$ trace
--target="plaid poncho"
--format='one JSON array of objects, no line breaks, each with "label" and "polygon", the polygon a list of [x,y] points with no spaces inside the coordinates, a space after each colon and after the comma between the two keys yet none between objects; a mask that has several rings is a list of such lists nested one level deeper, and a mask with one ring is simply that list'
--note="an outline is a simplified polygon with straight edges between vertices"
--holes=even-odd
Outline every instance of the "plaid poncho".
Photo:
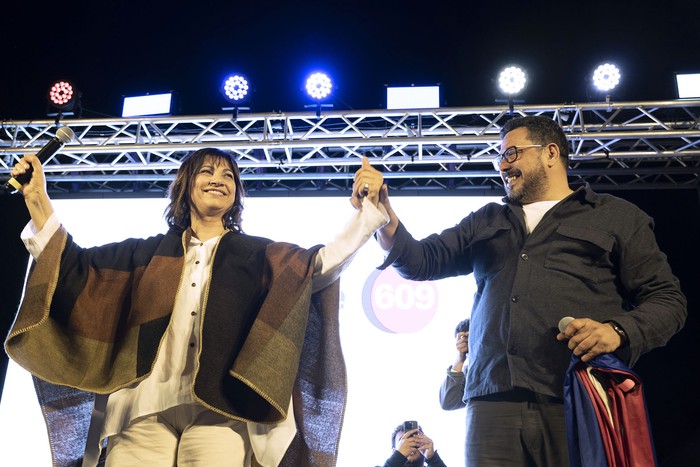
[{"label": "plaid poncho", "polygon": [[[202,346],[193,388],[195,399],[211,409],[235,419],[260,423],[274,423],[284,419],[292,393],[298,432],[281,465],[335,465],[346,394],[346,379],[338,332],[338,283],[312,295],[311,280],[317,247],[308,250],[288,244],[230,232],[223,236],[215,252],[201,329]],[[134,239],[89,249],[79,248],[63,228],[58,230],[32,268],[21,307],[5,345],[8,355],[38,378],[39,397],[44,409],[55,466],[79,463],[83,451],[92,402],[91,393],[108,394],[142,380],[149,375],[169,321],[180,283],[188,232],[181,235],[173,232],[145,239]]]}]

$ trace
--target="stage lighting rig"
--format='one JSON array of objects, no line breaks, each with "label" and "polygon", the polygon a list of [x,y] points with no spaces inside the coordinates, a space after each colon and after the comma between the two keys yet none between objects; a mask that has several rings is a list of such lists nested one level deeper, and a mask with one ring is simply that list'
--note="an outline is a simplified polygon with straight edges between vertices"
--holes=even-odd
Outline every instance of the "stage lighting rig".
[{"label": "stage lighting rig", "polygon": [[517,66],[509,66],[502,70],[499,76],[499,86],[502,92],[507,95],[516,95],[523,90],[527,81],[526,75],[523,69]]},{"label": "stage lighting rig", "polygon": [[321,107],[333,108],[332,104],[323,104],[322,101],[326,100],[331,94],[333,87],[330,77],[326,74],[322,72],[314,72],[308,76],[305,83],[306,94],[317,103],[316,104],[310,105],[306,105],[305,108],[316,107],[316,117],[320,119]]},{"label": "stage lighting rig", "polygon": [[312,99],[320,101],[326,98],[330,95],[332,88],[332,83],[329,77],[325,73],[319,72],[315,72],[308,77],[306,81],[306,89],[307,93]]},{"label": "stage lighting rig", "polygon": [[597,67],[594,71],[592,78],[594,86],[599,92],[605,93],[605,99],[608,104],[610,101],[610,92],[616,88],[620,82],[621,78],[621,73],[619,69],[615,64],[606,63]]},{"label": "stage lighting rig", "polygon": [[226,101],[234,105],[231,107],[222,107],[222,110],[227,111],[233,111],[233,119],[236,120],[239,110],[250,110],[250,107],[243,107],[240,105],[249,101],[250,93],[249,95],[250,87],[249,82],[245,76],[238,74],[230,74],[224,79],[220,90]]},{"label": "stage lighting rig", "polygon": [[608,92],[612,90],[620,83],[621,75],[619,68],[613,64],[606,63],[597,67],[594,72],[592,77],[595,87],[601,91]]},{"label": "stage lighting rig", "polygon": [[514,97],[521,93],[527,84],[527,77],[525,72],[520,66],[512,65],[505,68],[499,73],[498,80],[498,85],[501,93],[507,96],[507,100],[495,100],[498,102],[508,102],[510,113],[514,113],[514,102],[522,103],[522,100],[515,100]]},{"label": "stage lighting rig", "polygon": [[66,80],[61,80],[54,83],[50,88],[47,97],[49,105],[59,112],[49,112],[47,109],[47,116],[56,117],[56,123],[64,116],[75,115],[79,118],[81,117],[81,99],[82,95],[80,91],[76,89],[72,83]]},{"label": "stage lighting rig", "polygon": [[621,80],[621,71],[616,65],[609,63],[605,63],[598,66],[594,71],[591,78],[593,85],[594,92],[597,94],[596,98],[600,98],[604,95],[605,102],[609,104],[611,99],[611,93],[619,84]]}]

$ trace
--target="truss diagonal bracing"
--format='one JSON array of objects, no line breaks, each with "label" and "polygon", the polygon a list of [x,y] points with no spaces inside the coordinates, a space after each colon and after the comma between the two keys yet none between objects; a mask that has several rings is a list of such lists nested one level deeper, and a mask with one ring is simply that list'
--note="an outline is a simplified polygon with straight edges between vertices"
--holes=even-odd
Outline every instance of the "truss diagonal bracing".
[{"label": "truss diagonal bracing", "polygon": [[[466,193],[500,193],[502,184],[490,162],[499,149],[499,129],[513,115],[543,115],[557,120],[567,132],[571,147],[570,173],[572,181],[585,181],[598,188],[609,189],[697,188],[700,169],[700,100],[674,101],[548,105],[515,107],[451,108],[396,111],[379,110],[314,113],[282,113],[223,115],[64,120],[59,124],[71,126],[77,137],[44,165],[50,194],[75,196],[103,193],[163,193],[185,155],[195,149],[212,146],[232,151],[237,157],[248,191],[263,194],[282,191],[349,191],[353,174],[366,155],[374,165],[380,167],[393,190],[435,190]],[[0,130],[0,175],[7,176],[12,165],[26,153],[35,152],[55,135],[56,122],[49,120],[23,122],[3,121]]]}]

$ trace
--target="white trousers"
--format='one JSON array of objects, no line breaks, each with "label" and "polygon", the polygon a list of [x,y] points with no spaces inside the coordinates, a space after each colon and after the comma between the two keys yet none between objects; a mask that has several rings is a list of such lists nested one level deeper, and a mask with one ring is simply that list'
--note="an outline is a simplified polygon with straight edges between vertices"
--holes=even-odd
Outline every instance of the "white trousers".
[{"label": "white trousers", "polygon": [[152,466],[211,466],[242,467],[249,466],[252,450],[246,424],[220,415],[198,404],[177,406],[160,413],[136,419],[123,431],[108,438],[106,467]]}]

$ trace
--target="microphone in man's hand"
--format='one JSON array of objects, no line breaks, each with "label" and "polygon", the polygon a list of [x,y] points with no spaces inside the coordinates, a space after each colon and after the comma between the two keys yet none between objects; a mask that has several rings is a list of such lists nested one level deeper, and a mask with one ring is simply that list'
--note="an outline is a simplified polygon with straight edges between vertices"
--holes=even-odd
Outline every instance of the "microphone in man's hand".
[{"label": "microphone in man's hand", "polygon": [[[75,136],[74,132],[68,127],[64,126],[57,129],[55,136],[44,146],[39,150],[36,156],[42,164],[48,160],[52,156],[61,149],[63,145],[71,141]],[[29,182],[32,176],[33,169],[31,165],[26,172],[15,177],[10,178],[4,185],[4,190],[20,190],[23,185]]]},{"label": "microphone in man's hand", "polygon": [[575,318],[567,316],[568,317],[564,317],[559,321],[558,326],[559,331],[563,333],[568,326]]}]

